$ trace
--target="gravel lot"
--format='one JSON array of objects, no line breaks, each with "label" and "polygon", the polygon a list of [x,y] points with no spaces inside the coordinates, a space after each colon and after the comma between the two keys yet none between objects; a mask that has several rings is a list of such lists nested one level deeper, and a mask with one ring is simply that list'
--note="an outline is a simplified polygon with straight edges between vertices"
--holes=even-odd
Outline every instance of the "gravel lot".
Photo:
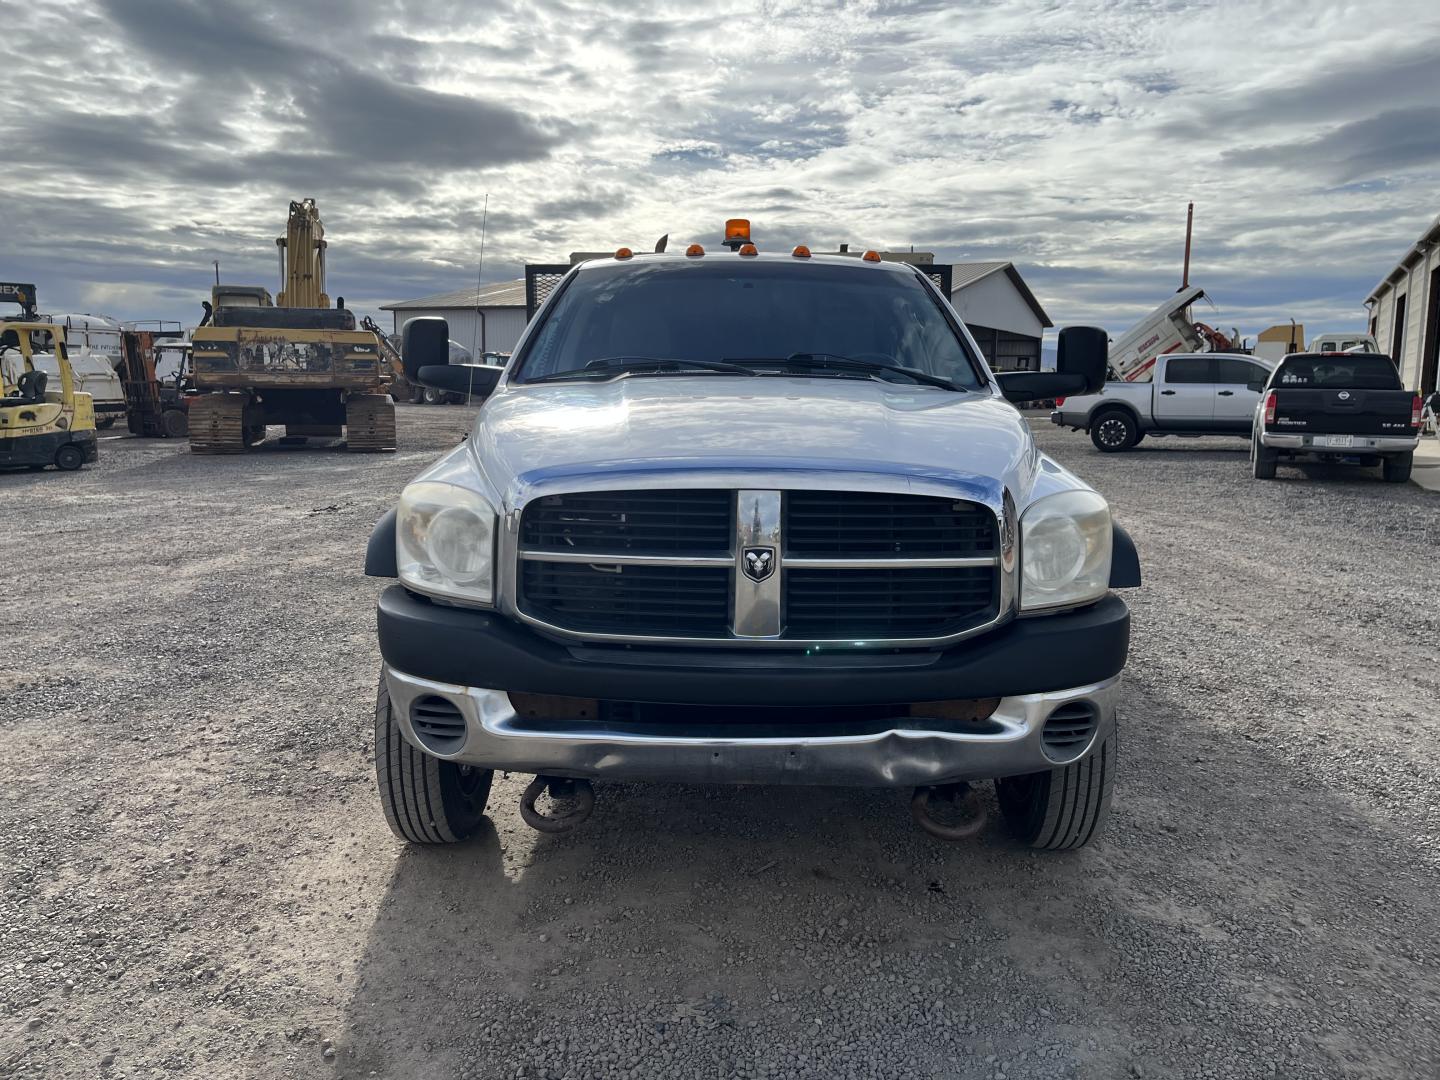
[{"label": "gravel lot", "polygon": [[387,831],[372,788],[370,730],[377,662],[370,609],[380,586],[359,573],[367,532],[408,478],[460,436],[466,410],[404,408],[397,456],[270,450],[239,458],[197,458],[165,441],[110,440],[83,474],[0,475],[11,508],[0,523],[9,569],[0,723],[0,1076],[401,1077],[1432,1077],[1440,1074],[1440,599],[1440,495],[1340,470],[1282,469],[1278,482],[1252,482],[1242,441],[1148,441],[1130,455],[1101,457],[1084,437],[1036,424],[1043,445],[1107,494],[1137,541],[1148,578],[1138,593],[1116,807],[1103,843],[1070,857],[1017,851],[996,824],[976,844],[944,846],[915,829],[902,792],[605,786],[584,830],[547,839],[522,826],[516,808],[524,777],[497,781],[490,834],[457,850],[404,851]]}]

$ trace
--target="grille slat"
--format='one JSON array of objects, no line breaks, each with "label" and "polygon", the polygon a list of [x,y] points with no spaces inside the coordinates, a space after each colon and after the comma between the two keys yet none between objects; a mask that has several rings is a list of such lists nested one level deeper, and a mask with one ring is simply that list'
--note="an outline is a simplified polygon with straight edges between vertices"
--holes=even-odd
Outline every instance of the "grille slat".
[{"label": "grille slat", "polygon": [[982,504],[937,497],[867,492],[793,491],[786,494],[783,523],[786,555],[816,557],[967,557],[995,555],[995,516]]},{"label": "grille slat", "polygon": [[572,493],[546,497],[526,508],[521,531],[522,546],[530,550],[592,552],[598,554],[673,554],[708,555],[729,553],[733,542],[733,493],[725,490],[687,490],[630,492],[622,491]]},{"label": "grille slat", "polygon": [[728,634],[731,571],[724,567],[625,566],[620,574],[595,570],[588,564],[522,562],[521,584],[529,613],[553,625],[581,632],[632,635],[691,636],[725,638]]},{"label": "grille slat", "polygon": [[829,570],[787,570],[785,580],[787,635],[810,639],[906,636],[925,637],[954,633],[987,620],[994,604],[995,574],[993,566],[976,568]]}]

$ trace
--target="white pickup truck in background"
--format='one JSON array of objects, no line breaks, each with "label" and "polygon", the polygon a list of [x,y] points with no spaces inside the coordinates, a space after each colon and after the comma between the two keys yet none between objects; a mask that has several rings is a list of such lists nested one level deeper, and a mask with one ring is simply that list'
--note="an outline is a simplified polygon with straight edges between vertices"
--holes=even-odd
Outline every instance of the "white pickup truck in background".
[{"label": "white pickup truck in background", "polygon": [[1251,355],[1215,353],[1176,353],[1156,357],[1151,382],[1108,381],[1100,393],[1058,399],[1050,420],[1060,426],[1088,432],[1094,445],[1103,452],[1118,452],[1133,448],[1146,435],[1208,436],[1215,435],[1249,437],[1258,398],[1273,366]]}]

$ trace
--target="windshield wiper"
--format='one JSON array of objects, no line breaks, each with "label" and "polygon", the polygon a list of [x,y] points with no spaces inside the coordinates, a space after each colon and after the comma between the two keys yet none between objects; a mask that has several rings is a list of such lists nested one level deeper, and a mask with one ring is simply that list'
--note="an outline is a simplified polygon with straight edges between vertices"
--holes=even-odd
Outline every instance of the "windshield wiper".
[{"label": "windshield wiper", "polygon": [[754,360],[747,358],[740,362],[751,364],[774,363],[797,368],[823,370],[853,371],[876,377],[892,374],[907,378],[915,382],[957,392],[963,389],[948,380],[914,368],[894,366],[856,359],[838,354],[821,352],[796,352],[781,360],[760,359]]},{"label": "windshield wiper", "polygon": [[705,371],[752,376],[759,374],[753,369],[736,364],[681,358],[662,358],[643,356],[612,356],[590,361],[582,368],[559,371],[525,380],[527,383],[594,378],[610,378],[620,374],[641,373],[646,372],[657,373],[670,369],[677,371]]}]

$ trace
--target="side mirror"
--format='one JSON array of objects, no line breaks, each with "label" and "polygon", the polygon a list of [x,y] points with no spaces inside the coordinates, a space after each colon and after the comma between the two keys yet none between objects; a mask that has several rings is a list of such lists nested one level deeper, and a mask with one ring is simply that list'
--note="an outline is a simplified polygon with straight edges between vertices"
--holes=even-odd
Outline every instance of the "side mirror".
[{"label": "side mirror", "polygon": [[402,359],[406,377],[409,381],[435,389],[484,398],[493,391],[503,373],[503,369],[481,365],[450,365],[449,360],[450,348],[447,320],[437,317],[415,317],[406,322],[402,330]]},{"label": "side mirror", "polygon": [[504,370],[488,365],[447,365],[429,365],[419,368],[415,381],[427,387],[482,398],[493,392]]},{"label": "side mirror", "polygon": [[1026,402],[1039,399],[1099,393],[1105,385],[1108,368],[1108,336],[1102,328],[1077,326],[1062,329],[1059,334],[1056,372],[1022,372],[1000,373],[996,377],[1003,395],[1012,402]]},{"label": "side mirror", "polygon": [[402,357],[406,378],[412,382],[421,382],[419,372],[422,367],[449,365],[449,345],[448,324],[445,319],[436,317],[416,317],[407,321],[402,328]]}]

